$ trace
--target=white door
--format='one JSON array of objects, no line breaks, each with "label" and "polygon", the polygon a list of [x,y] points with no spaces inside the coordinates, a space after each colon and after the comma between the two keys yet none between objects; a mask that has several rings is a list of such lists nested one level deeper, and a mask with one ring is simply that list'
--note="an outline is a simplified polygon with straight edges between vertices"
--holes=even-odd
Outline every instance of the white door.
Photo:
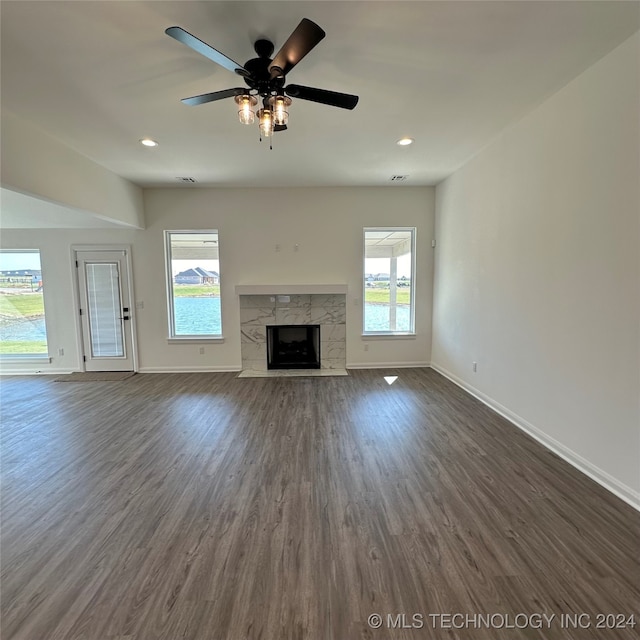
[{"label": "white door", "polygon": [[90,371],[130,371],[134,370],[133,349],[133,336],[131,319],[131,305],[126,251],[76,251],[76,261],[85,370]]}]

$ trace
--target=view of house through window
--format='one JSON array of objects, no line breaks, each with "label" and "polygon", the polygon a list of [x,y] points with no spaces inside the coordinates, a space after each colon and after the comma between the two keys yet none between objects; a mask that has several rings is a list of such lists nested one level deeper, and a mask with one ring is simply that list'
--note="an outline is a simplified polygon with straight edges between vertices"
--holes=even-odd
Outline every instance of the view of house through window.
[{"label": "view of house through window", "polygon": [[363,296],[364,306],[364,333],[412,333],[414,329],[414,274],[415,228],[364,228],[364,292]]},{"label": "view of house through window", "polygon": [[8,251],[3,249],[0,253],[0,354],[22,356],[48,356],[48,352],[43,294],[43,282],[39,250]]},{"label": "view of house through window", "polygon": [[170,337],[209,336],[218,336],[222,335],[218,239],[218,232],[214,230],[206,231],[166,231],[166,247],[169,303]]}]

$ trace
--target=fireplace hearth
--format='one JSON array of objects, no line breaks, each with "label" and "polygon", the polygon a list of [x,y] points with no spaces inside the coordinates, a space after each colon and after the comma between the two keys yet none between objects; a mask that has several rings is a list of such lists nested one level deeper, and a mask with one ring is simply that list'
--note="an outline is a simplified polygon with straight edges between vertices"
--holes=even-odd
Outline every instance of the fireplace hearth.
[{"label": "fireplace hearth", "polygon": [[266,325],[267,347],[267,369],[321,369],[320,356],[320,325]]}]

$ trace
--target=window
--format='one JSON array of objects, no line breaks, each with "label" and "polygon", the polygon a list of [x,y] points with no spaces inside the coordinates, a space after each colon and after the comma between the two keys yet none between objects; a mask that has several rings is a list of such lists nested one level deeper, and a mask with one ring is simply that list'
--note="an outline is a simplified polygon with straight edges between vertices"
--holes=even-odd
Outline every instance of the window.
[{"label": "window", "polygon": [[169,335],[176,338],[221,337],[222,333],[219,263],[218,233],[215,229],[205,231],[166,231],[166,247],[169,313]]},{"label": "window", "polygon": [[39,250],[2,250],[0,254],[0,353],[4,356],[41,356],[48,357],[48,351],[43,294],[43,282]]},{"label": "window", "polygon": [[364,228],[364,284],[363,303],[364,333],[382,334],[387,333],[405,334],[414,332],[414,284],[415,228]]}]

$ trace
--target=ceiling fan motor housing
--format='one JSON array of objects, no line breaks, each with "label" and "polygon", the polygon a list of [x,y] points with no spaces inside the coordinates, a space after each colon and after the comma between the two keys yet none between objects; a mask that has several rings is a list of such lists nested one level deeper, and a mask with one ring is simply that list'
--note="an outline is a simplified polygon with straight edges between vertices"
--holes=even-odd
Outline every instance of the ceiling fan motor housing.
[{"label": "ceiling fan motor housing", "polygon": [[243,67],[250,73],[244,76],[245,83],[259,94],[264,96],[281,93],[285,81],[285,77],[281,70],[276,67],[269,69],[272,61],[269,55],[273,52],[274,46],[269,40],[258,40],[255,44],[255,49],[259,57],[248,60]]}]

